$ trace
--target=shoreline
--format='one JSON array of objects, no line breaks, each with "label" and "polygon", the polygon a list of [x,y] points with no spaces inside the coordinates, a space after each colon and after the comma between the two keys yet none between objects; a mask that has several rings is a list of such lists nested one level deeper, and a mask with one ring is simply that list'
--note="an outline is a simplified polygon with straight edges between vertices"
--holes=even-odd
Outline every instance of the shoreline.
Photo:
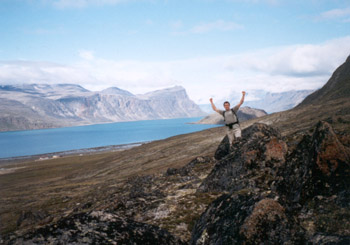
[{"label": "shoreline", "polygon": [[54,152],[39,154],[22,156],[8,157],[4,158],[0,158],[0,166],[3,165],[20,162],[25,161],[42,161],[51,159],[55,159],[68,156],[81,155],[85,155],[102,153],[109,152],[121,151],[133,148],[147,143],[152,142],[153,141],[146,141],[144,142],[139,142],[126,144],[116,145],[110,145],[97,147],[78,149],[58,152]]}]

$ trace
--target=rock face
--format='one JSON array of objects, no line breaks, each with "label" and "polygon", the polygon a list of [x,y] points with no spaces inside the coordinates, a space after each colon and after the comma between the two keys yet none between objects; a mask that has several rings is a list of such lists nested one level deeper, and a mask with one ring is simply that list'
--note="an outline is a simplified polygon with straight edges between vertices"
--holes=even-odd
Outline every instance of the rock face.
[{"label": "rock face", "polygon": [[[251,119],[264,116],[268,114],[265,111],[248,107],[242,107],[237,113],[240,123],[241,122]],[[224,124],[224,122],[223,117],[219,114],[215,112],[215,113],[209,115],[197,122],[199,124]]]},{"label": "rock face", "polygon": [[349,202],[350,182],[350,147],[341,142],[329,124],[321,121],[315,128],[312,136],[306,135],[295,148],[288,150],[288,145],[276,130],[264,124],[256,124],[242,131],[242,138],[234,143],[230,149],[226,137],[222,142],[216,154],[218,161],[211,172],[198,189],[199,192],[206,192],[217,191],[226,193],[212,203],[202,215],[193,229],[191,244],[198,244],[301,244],[308,243],[321,244],[329,242],[333,244],[347,244],[350,240]]},{"label": "rock face", "polygon": [[30,84],[32,85],[4,86],[0,86],[0,113],[0,131],[66,126],[99,123],[140,120],[189,117],[196,117],[204,114],[196,104],[188,98],[187,94],[184,88],[178,86],[141,95],[134,95],[127,91],[116,88],[111,88],[98,92],[91,92],[77,85],[65,84],[52,85],[38,84]]}]

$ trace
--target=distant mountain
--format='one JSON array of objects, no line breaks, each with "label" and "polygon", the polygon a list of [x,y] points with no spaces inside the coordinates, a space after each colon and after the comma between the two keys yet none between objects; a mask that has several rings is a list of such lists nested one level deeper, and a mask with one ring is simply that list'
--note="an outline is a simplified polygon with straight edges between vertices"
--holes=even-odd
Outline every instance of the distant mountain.
[{"label": "distant mountain", "polygon": [[[267,115],[267,114],[265,111],[248,107],[241,107],[237,114],[238,117],[240,122],[242,122],[251,119]],[[223,117],[219,114],[215,112],[209,115],[197,122],[199,124],[224,124],[224,122]]]},{"label": "distant mountain", "polygon": [[303,100],[300,106],[302,106],[316,103],[325,102],[332,100],[343,98],[350,98],[350,55],[344,64],[343,64],[335,70],[331,77],[325,85],[320,89],[311,94]]},{"label": "distant mountain", "polygon": [[[288,110],[294,107],[304,100],[304,98],[315,90],[293,90],[279,93],[273,93],[262,91],[252,91],[252,93],[255,93],[255,97],[257,97],[257,100],[251,101],[245,101],[243,105],[264,110],[269,113],[271,113]],[[246,95],[249,96],[250,92]]]},{"label": "distant mountain", "polygon": [[[243,105],[249,107],[253,108],[260,109],[268,113],[271,113],[288,110],[296,106],[303,101],[302,100],[315,90],[294,90],[278,93],[274,93],[268,92],[264,90],[248,90],[246,95],[246,99]],[[232,93],[229,100],[232,105],[237,104],[240,100],[241,94],[236,93]],[[207,113],[212,113],[212,109],[210,104],[200,104],[200,109]],[[221,106],[224,100],[219,100],[214,103],[218,106]],[[255,100],[250,100],[253,98]]]},{"label": "distant mountain", "polygon": [[92,92],[78,85],[70,84],[59,84],[55,85],[39,84],[30,84],[28,85],[8,85],[0,86],[0,131],[28,129],[46,128],[89,124],[141,120],[173,118],[201,116],[205,114],[194,102],[190,100],[184,88],[177,86],[172,88],[156,91],[142,95],[134,95],[129,92],[115,87],[106,89],[100,92]]}]

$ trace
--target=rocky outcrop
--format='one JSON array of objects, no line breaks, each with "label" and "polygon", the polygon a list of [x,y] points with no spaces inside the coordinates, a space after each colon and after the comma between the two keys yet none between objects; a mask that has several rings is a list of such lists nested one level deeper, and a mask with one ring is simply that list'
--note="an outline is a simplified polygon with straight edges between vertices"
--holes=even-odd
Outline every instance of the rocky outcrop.
[{"label": "rocky outcrop", "polygon": [[299,144],[296,149],[289,157],[288,161],[283,169],[279,173],[282,179],[278,185],[278,190],[284,194],[286,200],[298,203],[304,203],[308,200],[318,195],[324,195],[328,196],[337,195],[337,199],[342,198],[341,203],[347,205],[350,201],[350,150],[340,142],[329,123],[325,122],[320,122],[316,127],[314,134],[311,136],[305,136]]},{"label": "rocky outcrop", "polygon": [[203,214],[196,224],[192,234],[191,244],[258,244],[262,243],[269,244],[281,244],[285,243],[296,244],[301,244],[304,240],[299,228],[292,219],[285,213],[284,209],[278,202],[268,198],[266,199],[252,190],[243,191],[222,196],[213,202]]},{"label": "rocky outcrop", "polygon": [[280,202],[289,210],[295,213],[309,238],[313,242],[319,244],[325,243],[342,244],[347,244],[350,240],[350,157],[350,148],[342,143],[339,138],[335,133],[330,124],[326,122],[320,122],[316,127],[312,136],[305,136],[301,141],[293,153],[291,153],[284,167],[280,169],[280,178],[277,184],[277,191],[281,197]]},{"label": "rocky outcrop", "polygon": [[315,128],[312,135],[306,135],[295,148],[288,150],[288,145],[276,130],[264,124],[256,124],[242,131],[242,138],[234,143],[231,149],[227,145],[227,139],[223,140],[216,154],[218,161],[211,172],[198,189],[199,192],[218,191],[227,193],[213,202],[202,215],[194,227],[191,244],[289,244],[312,243],[317,244],[331,242],[335,244],[346,244],[350,239],[349,205],[350,177],[350,148],[341,142],[328,122],[320,122]]},{"label": "rocky outcrop", "polygon": [[278,168],[285,162],[285,158],[287,151],[287,145],[281,138],[279,132],[272,128],[264,124],[256,124],[247,128],[242,131],[242,138],[235,142],[230,150],[226,135],[215,154],[216,158],[220,160],[215,166],[213,170],[200,186],[199,191],[229,191],[240,190],[245,188],[268,187],[275,179]]}]

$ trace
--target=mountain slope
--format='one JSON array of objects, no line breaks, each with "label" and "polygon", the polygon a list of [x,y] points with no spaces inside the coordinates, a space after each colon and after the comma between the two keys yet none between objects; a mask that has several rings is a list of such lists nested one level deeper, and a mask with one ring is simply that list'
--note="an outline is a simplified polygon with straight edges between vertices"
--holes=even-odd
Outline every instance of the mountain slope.
[{"label": "mountain slope", "polygon": [[350,98],[350,55],[344,64],[337,68],[327,83],[320,89],[311,94],[303,100],[300,106],[318,103],[322,102],[326,102],[337,99],[344,98]]},{"label": "mountain slope", "polygon": [[322,120],[335,123],[342,125],[338,130],[344,131],[349,131],[350,117],[350,68],[350,59],[348,58],[345,63],[338,67],[326,84],[319,90],[315,92],[306,98],[297,106],[291,110],[275,113],[269,116],[263,117],[258,120],[253,119],[252,123],[257,121],[271,125],[273,125],[281,130],[285,136],[293,133],[306,131],[310,128],[311,124]]}]

